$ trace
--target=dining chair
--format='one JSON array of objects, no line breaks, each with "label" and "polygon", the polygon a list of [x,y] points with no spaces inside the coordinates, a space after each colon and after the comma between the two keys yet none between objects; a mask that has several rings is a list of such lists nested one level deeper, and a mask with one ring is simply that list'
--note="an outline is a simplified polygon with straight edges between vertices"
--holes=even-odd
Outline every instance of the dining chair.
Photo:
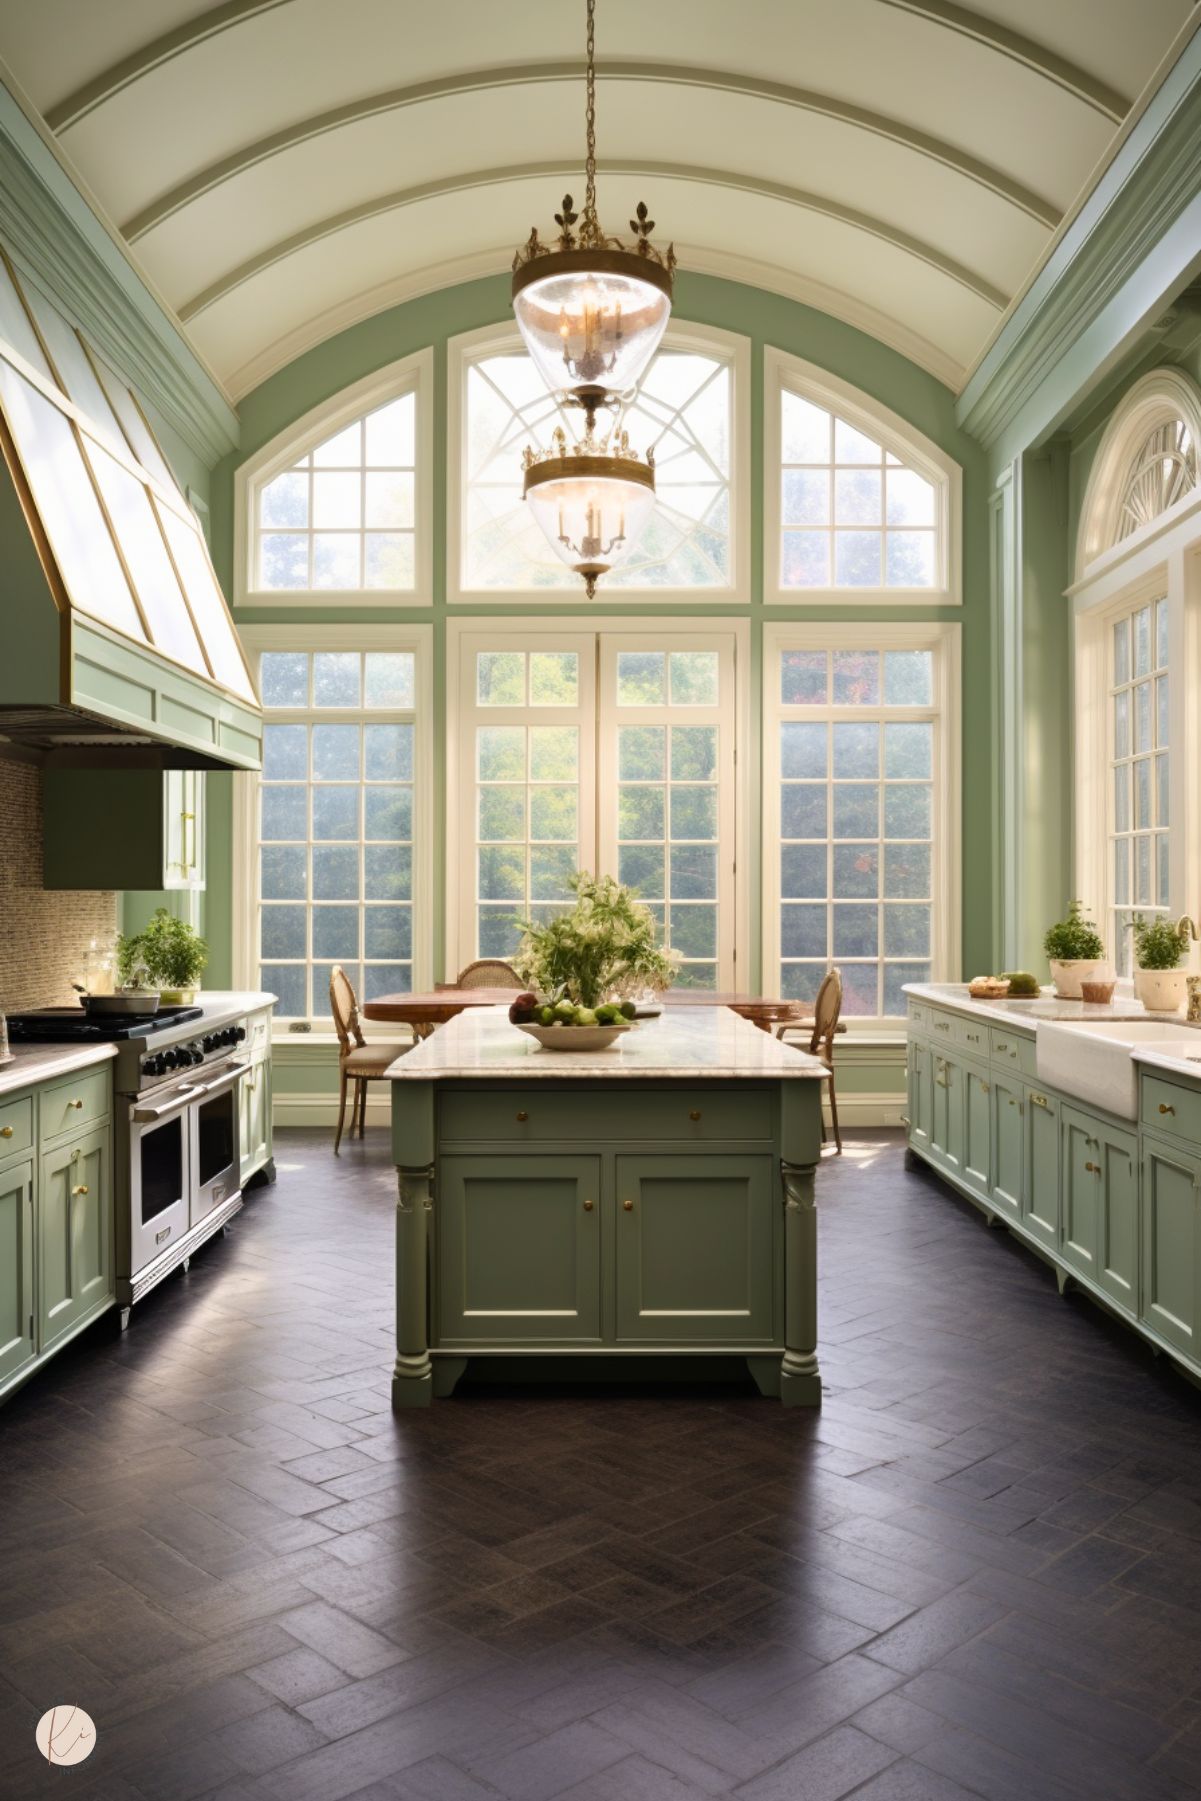
[{"label": "dining chair", "polygon": [[509,963],[498,959],[482,959],[471,962],[460,971],[455,984],[458,988],[476,988],[483,987],[510,988],[519,991],[523,988],[522,980]]},{"label": "dining chair", "polygon": [[[817,994],[808,1049],[810,1054],[818,1056],[826,1066],[826,1074],[820,1079],[828,1080],[831,1119],[838,1155],[843,1151],[838,1117],[833,1062],[834,1041],[839,1022],[842,1000],[842,983],[840,971],[832,967],[823,979]],[[784,1041],[787,1033],[799,1031],[800,1027],[786,1023],[778,1028],[777,1037]],[[824,1142],[825,1128],[823,1120],[822,1135]]]},{"label": "dining chair", "polygon": [[354,988],[341,965],[334,965],[330,977],[330,1006],[339,1043],[340,1094],[334,1150],[338,1155],[343,1129],[348,1083],[354,1082],[350,1130],[353,1137],[357,1115],[360,1138],[365,1132],[365,1111],[368,1083],[374,1079],[382,1079],[389,1066],[412,1047],[411,1042],[384,1042],[365,1039],[359,1021],[358,1001]]}]

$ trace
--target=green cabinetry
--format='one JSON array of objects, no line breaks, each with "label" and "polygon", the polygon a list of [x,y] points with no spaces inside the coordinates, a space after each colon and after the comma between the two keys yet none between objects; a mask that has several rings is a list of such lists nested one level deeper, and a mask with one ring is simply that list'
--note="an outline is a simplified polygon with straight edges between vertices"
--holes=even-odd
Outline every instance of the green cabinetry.
[{"label": "green cabinetry", "polygon": [[273,1081],[271,1055],[271,1007],[247,1016],[247,1037],[245,1049],[250,1067],[239,1088],[240,1183],[244,1189],[250,1179],[265,1170],[270,1178],[273,1154]]},{"label": "green cabinetry", "polygon": [[[963,1193],[1024,1238],[1056,1267],[1061,1289],[1069,1280],[1120,1313],[1201,1379],[1201,1084],[1158,1068],[1141,1072],[1138,1130],[1034,1081],[1036,1058],[1033,1029],[985,1027],[924,998],[913,1001],[909,1017],[909,1146]],[[921,1070],[930,1068],[930,1105],[923,1111]],[[979,1043],[987,1044],[987,1064],[976,1058]]]},{"label": "green cabinetry", "polygon": [[105,1064],[0,1099],[0,1398],[19,1383],[114,1302],[114,1226],[109,1066]]},{"label": "green cabinetry", "polygon": [[197,770],[47,768],[43,774],[44,838],[44,885],[49,889],[118,889],[144,891],[203,889],[205,882],[205,777]]}]

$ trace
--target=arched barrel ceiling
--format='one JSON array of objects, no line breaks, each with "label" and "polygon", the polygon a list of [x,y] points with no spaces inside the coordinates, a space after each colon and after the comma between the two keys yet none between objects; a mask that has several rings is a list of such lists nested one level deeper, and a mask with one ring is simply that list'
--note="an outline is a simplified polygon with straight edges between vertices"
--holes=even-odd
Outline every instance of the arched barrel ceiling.
[{"label": "arched barrel ceiling", "polygon": [[[0,0],[0,55],[233,397],[318,340],[399,299],[507,265],[534,222],[547,235],[562,192],[581,192],[583,0],[336,0],[104,0]],[[686,267],[736,277],[807,300],[895,346],[957,387],[1193,9],[1179,0],[877,0],[598,0],[597,42],[601,218],[619,231],[641,198]]]}]

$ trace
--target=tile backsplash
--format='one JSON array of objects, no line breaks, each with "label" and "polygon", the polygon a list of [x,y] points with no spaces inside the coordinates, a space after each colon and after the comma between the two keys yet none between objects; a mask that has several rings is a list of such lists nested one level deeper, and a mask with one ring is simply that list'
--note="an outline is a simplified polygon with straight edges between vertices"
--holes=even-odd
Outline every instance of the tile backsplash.
[{"label": "tile backsplash", "polygon": [[42,885],[42,802],[40,770],[34,765],[0,759],[0,1007],[8,1012],[74,1001],[73,980],[81,979],[91,940],[113,933],[117,926],[117,895],[111,891],[45,891]]}]

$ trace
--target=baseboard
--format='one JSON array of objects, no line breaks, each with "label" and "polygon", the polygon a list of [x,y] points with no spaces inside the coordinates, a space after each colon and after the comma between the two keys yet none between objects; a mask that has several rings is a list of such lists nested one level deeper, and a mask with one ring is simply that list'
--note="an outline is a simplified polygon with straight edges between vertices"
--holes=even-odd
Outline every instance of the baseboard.
[{"label": "baseboard", "polygon": [[[904,1092],[884,1092],[838,1093],[840,1124],[845,1127],[898,1127],[902,1125],[907,1101]],[[321,1093],[275,1093],[273,1119],[276,1127],[327,1127],[333,1131],[337,1122],[337,1097]],[[391,1085],[372,1083],[368,1091],[366,1122],[368,1126],[389,1126]],[[830,1122],[828,1102],[824,1108],[827,1126]]]},{"label": "baseboard", "polygon": [[[273,1097],[273,1122],[276,1127],[323,1127],[333,1131],[337,1124],[338,1104],[336,1095],[325,1093],[276,1093]],[[389,1127],[390,1121],[391,1085],[384,1083],[371,1083],[366,1108],[366,1124],[370,1127]],[[349,1130],[350,1098],[348,1094],[346,1110],[346,1129]]]}]

